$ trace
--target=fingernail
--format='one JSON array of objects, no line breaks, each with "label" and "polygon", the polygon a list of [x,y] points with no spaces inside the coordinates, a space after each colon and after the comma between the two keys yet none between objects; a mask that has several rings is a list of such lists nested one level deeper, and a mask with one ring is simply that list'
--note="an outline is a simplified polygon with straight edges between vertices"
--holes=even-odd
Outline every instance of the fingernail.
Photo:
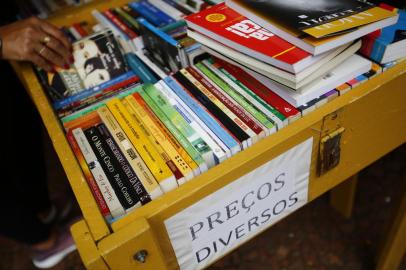
[{"label": "fingernail", "polygon": [[69,69],[69,65],[68,64],[64,64],[63,68],[64,66],[64,69]]}]

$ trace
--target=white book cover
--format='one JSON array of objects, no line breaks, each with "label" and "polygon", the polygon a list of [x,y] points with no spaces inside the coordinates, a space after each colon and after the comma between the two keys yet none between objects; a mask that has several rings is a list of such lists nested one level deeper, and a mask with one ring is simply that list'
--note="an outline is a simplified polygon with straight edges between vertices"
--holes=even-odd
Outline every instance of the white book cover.
[{"label": "white book cover", "polygon": [[372,62],[359,55],[353,55],[323,77],[317,80],[315,80],[311,83],[300,89],[300,91],[295,91],[260,74],[246,68],[245,71],[255,78],[295,107],[301,106],[314,99],[319,97],[340,85],[370,70],[372,66]]}]

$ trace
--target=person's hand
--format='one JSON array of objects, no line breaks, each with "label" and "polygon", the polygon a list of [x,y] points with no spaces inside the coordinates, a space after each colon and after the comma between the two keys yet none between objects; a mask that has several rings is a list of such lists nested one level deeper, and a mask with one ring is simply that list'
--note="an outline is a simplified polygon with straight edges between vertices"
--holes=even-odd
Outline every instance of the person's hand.
[{"label": "person's hand", "polygon": [[46,70],[47,71],[54,71],[54,65],[64,68],[68,68],[69,64],[73,62],[73,58],[71,54],[71,45],[68,39],[58,28],[53,25],[35,17],[30,18],[0,27],[0,37],[3,43],[2,48],[2,58],[8,60],[29,61]]}]

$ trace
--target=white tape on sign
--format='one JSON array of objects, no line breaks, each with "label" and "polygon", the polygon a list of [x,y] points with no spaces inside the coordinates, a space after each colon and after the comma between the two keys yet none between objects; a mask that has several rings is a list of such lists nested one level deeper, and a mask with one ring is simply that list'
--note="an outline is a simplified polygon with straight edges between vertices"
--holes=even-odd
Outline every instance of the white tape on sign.
[{"label": "white tape on sign", "polygon": [[165,225],[181,270],[201,269],[207,266],[233,248],[243,243],[302,206],[307,202],[309,176],[313,138],[312,137],[284,153],[201,200],[166,220]]}]

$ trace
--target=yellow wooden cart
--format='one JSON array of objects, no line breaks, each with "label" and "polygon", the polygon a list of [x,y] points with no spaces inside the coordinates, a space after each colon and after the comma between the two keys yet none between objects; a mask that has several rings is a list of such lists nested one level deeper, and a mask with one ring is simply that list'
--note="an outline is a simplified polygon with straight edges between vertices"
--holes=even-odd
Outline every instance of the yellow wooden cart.
[{"label": "yellow wooden cart", "polygon": [[[332,191],[331,201],[332,205],[346,215],[350,215],[356,182],[356,173],[406,141],[406,60],[344,95],[339,97],[233,157],[189,182],[125,216],[109,226],[101,214],[72,151],[65,137],[64,131],[31,67],[27,64],[13,63],[14,67],[38,109],[72,187],[83,214],[84,219],[73,225],[72,232],[82,259],[87,269],[92,270],[162,269],[179,269],[178,263],[164,224],[165,220],[239,178],[308,138],[313,137],[313,146],[308,193],[309,202],[328,191]],[[377,257],[377,269],[397,269],[406,247],[406,198],[404,194],[401,204],[381,252]],[[345,130],[342,134],[340,145],[341,153],[338,165],[321,176],[317,172],[320,145],[325,137],[336,133],[338,129]],[[126,0],[96,2],[64,11],[49,20],[56,25],[67,25],[85,19],[93,23],[90,11],[95,8],[101,10],[114,6],[121,6]]]}]

